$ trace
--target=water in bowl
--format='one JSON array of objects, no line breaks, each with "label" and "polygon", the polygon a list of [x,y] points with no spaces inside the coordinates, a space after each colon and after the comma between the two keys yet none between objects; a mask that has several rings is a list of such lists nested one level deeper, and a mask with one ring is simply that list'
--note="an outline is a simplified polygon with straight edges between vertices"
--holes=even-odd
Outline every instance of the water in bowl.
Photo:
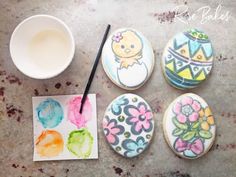
[{"label": "water in bowl", "polygon": [[44,71],[50,71],[58,69],[64,66],[67,60],[70,53],[70,46],[69,41],[65,34],[62,32],[58,30],[51,29],[47,29],[39,32],[34,35],[29,45],[29,57],[32,63]]}]

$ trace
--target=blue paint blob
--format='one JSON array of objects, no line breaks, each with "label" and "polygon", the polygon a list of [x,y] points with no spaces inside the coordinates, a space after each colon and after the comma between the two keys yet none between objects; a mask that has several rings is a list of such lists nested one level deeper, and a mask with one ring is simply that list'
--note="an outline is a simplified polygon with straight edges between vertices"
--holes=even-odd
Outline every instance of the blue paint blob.
[{"label": "blue paint blob", "polygon": [[44,128],[53,128],[60,124],[64,116],[62,107],[61,107],[60,103],[50,98],[49,98],[44,101],[40,103],[36,109],[39,121],[41,122]]}]

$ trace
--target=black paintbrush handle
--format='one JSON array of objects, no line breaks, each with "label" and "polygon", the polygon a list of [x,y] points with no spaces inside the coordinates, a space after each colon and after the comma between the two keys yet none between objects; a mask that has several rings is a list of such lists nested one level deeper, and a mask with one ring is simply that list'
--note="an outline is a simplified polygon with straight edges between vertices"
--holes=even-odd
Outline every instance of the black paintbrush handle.
[{"label": "black paintbrush handle", "polygon": [[110,24],[108,24],[108,25],[105,32],[100,46],[95,60],[92,70],[90,74],[89,79],[86,86],[81,102],[80,111],[79,110],[80,114],[82,113],[84,104],[87,97],[88,92],[92,82],[97,66],[99,62],[99,60],[101,56],[102,50],[106,40],[108,34],[110,29]]}]

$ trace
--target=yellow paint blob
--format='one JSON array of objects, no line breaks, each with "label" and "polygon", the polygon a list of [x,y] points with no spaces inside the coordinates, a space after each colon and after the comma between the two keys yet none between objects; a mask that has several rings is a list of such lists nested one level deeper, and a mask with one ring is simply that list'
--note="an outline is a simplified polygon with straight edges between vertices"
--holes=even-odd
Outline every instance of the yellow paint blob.
[{"label": "yellow paint blob", "polygon": [[39,137],[37,138],[36,143],[36,149],[38,154],[43,157],[54,157],[60,154],[63,150],[64,143],[63,140],[62,136],[59,132],[52,130],[45,130],[47,131],[43,131]]}]

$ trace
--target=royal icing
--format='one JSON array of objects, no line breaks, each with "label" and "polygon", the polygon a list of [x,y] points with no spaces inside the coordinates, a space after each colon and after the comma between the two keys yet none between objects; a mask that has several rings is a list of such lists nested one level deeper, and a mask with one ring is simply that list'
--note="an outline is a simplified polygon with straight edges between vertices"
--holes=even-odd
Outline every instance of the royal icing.
[{"label": "royal icing", "polygon": [[102,61],[103,67],[106,73],[111,80],[117,85],[122,88],[129,90],[133,90],[138,88],[143,85],[150,76],[152,72],[154,64],[154,56],[152,47],[148,40],[139,32],[133,29],[126,28],[122,28],[117,30],[112,34],[110,36],[107,40],[104,46],[102,54]]},{"label": "royal icing", "polygon": [[105,136],[107,141],[116,152],[123,156],[128,157],[134,157],[138,155],[144,151],[148,146],[153,135],[154,125],[153,114],[150,107],[147,102],[137,95],[133,94],[125,94],[120,96],[113,100],[107,108],[104,116],[103,123],[103,128]]},{"label": "royal icing", "polygon": [[162,67],[164,71],[164,74],[168,82],[173,86],[180,89],[187,89],[196,87],[203,81],[207,78],[212,68],[213,62],[213,50],[212,45],[208,37],[204,32],[194,29],[190,29],[190,30],[180,33],[174,36],[168,43],[164,51],[162,61]]},{"label": "royal icing", "polygon": [[208,152],[212,145],[215,138],[216,127],[214,118],[210,108],[206,102],[202,98],[195,94],[189,93],[182,95],[175,99],[170,105],[166,111],[164,117],[163,121],[163,125],[164,133],[166,140],[173,151],[178,155],[185,158],[192,159],[198,158]]}]

